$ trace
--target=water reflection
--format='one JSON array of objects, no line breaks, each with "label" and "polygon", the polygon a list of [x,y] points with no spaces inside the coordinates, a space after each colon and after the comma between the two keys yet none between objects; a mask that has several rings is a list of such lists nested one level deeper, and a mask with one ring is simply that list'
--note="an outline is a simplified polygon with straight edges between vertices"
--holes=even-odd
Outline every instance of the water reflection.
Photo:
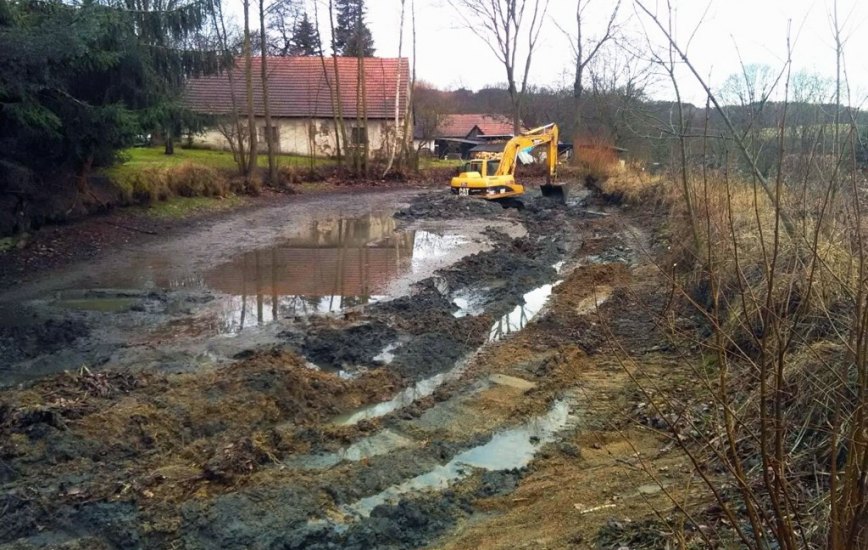
[{"label": "water reflection", "polygon": [[423,270],[431,263],[469,242],[465,237],[452,234],[440,235],[423,230],[396,231],[396,222],[390,214],[372,214],[357,218],[320,219],[312,222],[307,231],[274,247],[246,252],[205,274],[204,285],[231,296],[222,306],[220,327],[223,332],[237,332],[247,327],[268,324],[276,319],[301,315],[326,314],[384,299],[391,294],[390,284],[403,275]]},{"label": "water reflection", "polygon": [[552,284],[547,284],[537,288],[523,295],[523,303],[518,305],[509,313],[500,318],[491,328],[489,334],[489,341],[491,342],[500,340],[509,334],[521,330],[540,312],[547,302],[552,293],[553,289],[559,282]]},{"label": "water reflection", "polygon": [[463,374],[467,367],[469,358],[465,358],[458,361],[452,369],[422,380],[406,388],[387,401],[365,406],[355,411],[339,416],[332,421],[333,424],[343,426],[355,425],[364,420],[370,420],[382,417],[395,411],[405,408],[418,400],[431,395],[441,386],[445,383],[457,379]]},{"label": "water reflection", "polygon": [[555,440],[559,432],[568,426],[571,408],[569,400],[563,399],[555,402],[547,414],[532,419],[523,425],[495,434],[489,442],[460,453],[445,465],[441,465],[428,472],[391,487],[379,493],[362,499],[345,507],[345,511],[355,517],[368,517],[373,509],[382,504],[397,502],[402,496],[413,492],[444,489],[453,483],[468,476],[475,468],[490,471],[511,470],[527,466],[542,446]]}]

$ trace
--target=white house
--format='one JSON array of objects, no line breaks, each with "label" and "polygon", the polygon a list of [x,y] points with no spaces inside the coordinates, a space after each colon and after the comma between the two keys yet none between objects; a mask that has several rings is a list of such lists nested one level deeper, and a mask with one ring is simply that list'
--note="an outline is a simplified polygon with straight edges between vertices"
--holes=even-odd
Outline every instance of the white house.
[{"label": "white house", "polygon": [[[269,57],[267,61],[270,116],[272,120],[272,133],[281,153],[320,156],[331,156],[337,153],[336,117],[340,114],[344,121],[350,147],[361,147],[367,139],[372,155],[393,145],[396,131],[403,131],[409,91],[409,66],[407,58],[299,57]],[[228,71],[220,74],[191,79],[186,87],[185,104],[195,112],[219,116],[227,122],[234,111],[246,119],[246,85],[243,61],[239,60],[230,75]],[[264,116],[260,58],[253,58],[253,99],[260,152],[264,148],[266,129]],[[223,149],[230,149],[226,131],[227,125],[222,124],[206,131],[194,139],[195,145]],[[396,129],[396,101],[399,115]]]}]

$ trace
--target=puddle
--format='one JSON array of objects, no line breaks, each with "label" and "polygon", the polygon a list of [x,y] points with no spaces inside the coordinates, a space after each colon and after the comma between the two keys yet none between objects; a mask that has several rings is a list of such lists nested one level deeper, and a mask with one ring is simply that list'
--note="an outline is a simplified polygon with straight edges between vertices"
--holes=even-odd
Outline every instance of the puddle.
[{"label": "puddle", "polygon": [[485,293],[486,289],[479,290],[471,289],[466,289],[455,293],[451,302],[459,309],[453,313],[453,317],[460,318],[470,316],[477,316],[484,313],[485,305]]},{"label": "puddle", "polygon": [[[272,245],[263,247],[261,243],[198,268],[182,254],[172,255],[160,249],[145,249],[125,263],[123,268],[91,269],[81,276],[64,281],[61,293],[76,292],[80,294],[58,297],[56,304],[61,307],[111,313],[127,311],[139,296],[90,296],[91,292],[102,293],[107,289],[126,289],[139,294],[157,289],[181,291],[216,291],[218,299],[207,307],[212,320],[207,331],[218,334],[235,334],[247,328],[266,325],[278,319],[335,313],[406,294],[414,283],[467,255],[488,249],[489,245],[475,226],[464,223],[428,222],[406,229],[399,229],[391,211],[380,210],[362,216],[346,217],[332,214],[297,224],[286,221],[287,233]],[[522,227],[504,223],[504,230],[519,232]],[[226,235],[229,240],[237,237]]]},{"label": "puddle", "polygon": [[345,512],[354,517],[367,517],[376,506],[388,503],[396,503],[402,496],[412,492],[445,489],[451,484],[470,475],[473,469],[481,469],[491,471],[511,470],[527,466],[542,446],[555,440],[559,431],[567,427],[570,416],[570,406],[568,400],[561,400],[556,402],[547,414],[533,419],[524,425],[495,434],[487,444],[472,448],[457,455],[448,463],[398,485],[393,486],[377,494],[360,500],[346,507]]},{"label": "puddle", "polygon": [[437,232],[420,229],[396,231],[396,222],[391,214],[372,214],[354,219],[319,220],[313,223],[308,232],[273,247],[247,252],[217,267],[204,275],[203,284],[232,297],[225,301],[220,324],[223,332],[236,333],[248,327],[265,325],[279,318],[333,313],[391,298],[406,293],[414,275],[426,275],[464,255],[481,249],[483,245],[449,228]]},{"label": "puddle", "polygon": [[381,417],[408,406],[419,399],[432,395],[440,386],[447,382],[459,378],[466,368],[468,363],[468,357],[457,362],[455,367],[450,370],[420,381],[402,391],[391,400],[367,406],[350,413],[336,417],[331,423],[342,426],[353,425],[363,420],[369,420]]},{"label": "puddle", "polygon": [[489,332],[488,342],[493,342],[501,340],[509,334],[522,330],[544,307],[552,293],[554,287],[561,283],[559,281],[553,284],[547,284],[530,291],[523,296],[523,303],[517,306],[509,313],[505,315],[493,324]]},{"label": "puddle", "polygon": [[344,461],[357,462],[386,454],[399,449],[414,446],[416,442],[387,429],[365,438],[336,453],[295,457],[283,462],[287,466],[310,470],[320,470],[330,468]]}]

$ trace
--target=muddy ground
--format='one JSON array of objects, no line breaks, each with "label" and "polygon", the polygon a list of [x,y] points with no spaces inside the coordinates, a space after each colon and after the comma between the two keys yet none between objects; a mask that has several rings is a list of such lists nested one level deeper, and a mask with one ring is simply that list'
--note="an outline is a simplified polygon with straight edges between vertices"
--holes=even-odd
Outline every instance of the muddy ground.
[{"label": "muddy ground", "polygon": [[[651,262],[664,247],[653,216],[621,211],[580,190],[565,205],[531,195],[521,211],[454,197],[441,191],[376,194],[245,212],[172,241],[135,246],[94,266],[74,266],[1,294],[0,437],[0,548],[659,548],[671,536],[654,521],[673,512],[669,495],[689,478],[686,460],[662,437],[635,386],[636,377],[688,387],[678,353],[667,345],[658,320],[667,306],[668,290]],[[156,246],[174,259],[171,266],[124,268]],[[119,270],[172,274],[141,279]],[[315,267],[335,263],[333,270],[310,274]],[[231,274],[255,273],[252,284]],[[333,275],[340,284],[321,289]]]}]

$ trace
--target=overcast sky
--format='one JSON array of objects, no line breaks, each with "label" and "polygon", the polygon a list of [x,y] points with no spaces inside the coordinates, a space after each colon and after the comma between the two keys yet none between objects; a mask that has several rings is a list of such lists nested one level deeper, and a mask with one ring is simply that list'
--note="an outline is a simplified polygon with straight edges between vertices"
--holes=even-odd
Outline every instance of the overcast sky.
[{"label": "overcast sky", "polygon": [[[834,41],[831,20],[832,0],[671,0],[676,9],[676,29],[680,41],[685,43],[702,21],[689,46],[688,53],[702,75],[707,76],[714,87],[719,86],[727,76],[739,70],[739,54],[745,63],[763,63],[778,68],[785,62],[787,30],[791,21],[794,68],[812,70],[832,77],[835,73]],[[416,0],[417,30],[417,73],[420,78],[446,89],[459,87],[476,88],[505,82],[505,72],[485,43],[464,27],[462,19],[445,0]],[[530,81],[536,85],[559,86],[572,81],[572,52],[567,38],[554,22],[572,32],[575,26],[575,0],[550,0],[549,13],[531,69]],[[858,104],[868,91],[868,0],[838,0],[838,12],[843,28],[847,72]],[[401,0],[367,0],[368,24],[372,31],[378,56],[396,56],[398,52],[398,34]],[[605,9],[614,4],[614,0],[592,0],[587,35],[600,33],[605,23]],[[635,36],[641,36],[643,29],[654,30],[647,18],[638,15],[631,0],[623,0],[622,15],[631,18],[630,27]],[[683,82],[688,100],[704,102],[702,91],[685,72]],[[652,95],[663,98],[671,95],[670,87],[660,83]],[[404,54],[410,56],[409,17],[408,12]],[[651,31],[654,42],[662,45],[661,34]],[[646,5],[653,9],[656,0],[645,0]]]}]

